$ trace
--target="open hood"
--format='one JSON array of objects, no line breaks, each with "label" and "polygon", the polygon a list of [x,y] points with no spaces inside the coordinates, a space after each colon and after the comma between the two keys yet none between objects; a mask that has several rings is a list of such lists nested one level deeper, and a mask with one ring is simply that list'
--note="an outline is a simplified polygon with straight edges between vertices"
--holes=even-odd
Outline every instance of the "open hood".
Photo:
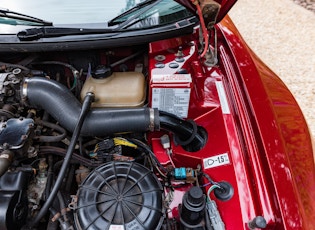
[{"label": "open hood", "polygon": [[[211,5],[217,3],[219,4],[220,8],[216,19],[216,23],[221,21],[223,18],[236,2],[238,0],[199,0],[199,4],[202,6],[207,5]],[[191,1],[193,0],[174,0],[177,2],[183,5],[189,9],[193,12],[197,12],[196,9],[196,5]],[[198,0],[194,0],[192,1],[196,1]]]}]

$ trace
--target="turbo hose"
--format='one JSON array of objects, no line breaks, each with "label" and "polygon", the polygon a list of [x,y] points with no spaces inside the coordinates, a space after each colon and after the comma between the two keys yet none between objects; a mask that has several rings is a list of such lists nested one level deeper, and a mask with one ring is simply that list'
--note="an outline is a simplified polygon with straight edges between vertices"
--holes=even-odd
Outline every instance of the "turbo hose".
[{"label": "turbo hose", "polygon": [[[194,121],[186,121],[174,115],[146,107],[139,108],[93,108],[89,110],[82,127],[80,136],[105,136],[117,133],[136,132],[157,131],[161,128],[171,132],[175,134],[175,142],[183,147],[188,151],[198,151],[205,145],[206,139],[206,135],[202,128],[196,125]],[[79,118],[82,105],[66,86],[56,81],[40,77],[33,77],[31,78],[26,78],[22,86],[22,100],[27,102],[30,106],[46,110],[59,124],[67,130],[73,132]]]}]

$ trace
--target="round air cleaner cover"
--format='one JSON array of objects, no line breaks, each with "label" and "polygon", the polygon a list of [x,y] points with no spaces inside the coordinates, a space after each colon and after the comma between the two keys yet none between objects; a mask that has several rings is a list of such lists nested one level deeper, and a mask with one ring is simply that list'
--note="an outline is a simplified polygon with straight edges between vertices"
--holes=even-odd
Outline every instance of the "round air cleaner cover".
[{"label": "round air cleaner cover", "polygon": [[77,194],[77,205],[75,209],[75,221],[78,229],[154,229],[158,229],[163,219],[162,204],[162,194],[163,190],[160,183],[154,174],[148,169],[140,164],[132,162],[116,162],[114,161],[103,165],[97,168],[89,174],[87,178],[81,184]]}]

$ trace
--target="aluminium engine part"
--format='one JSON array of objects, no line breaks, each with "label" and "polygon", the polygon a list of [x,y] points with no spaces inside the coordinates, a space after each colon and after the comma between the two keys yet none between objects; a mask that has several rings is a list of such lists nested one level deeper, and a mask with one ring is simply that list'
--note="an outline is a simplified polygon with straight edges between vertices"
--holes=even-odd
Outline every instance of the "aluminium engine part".
[{"label": "aluminium engine part", "polygon": [[18,119],[14,118],[12,118],[4,122],[0,122],[0,149],[9,149],[14,150],[22,148],[25,142],[29,136],[32,129],[34,125],[34,123],[33,119],[27,118],[22,118]]},{"label": "aluminium engine part", "polygon": [[20,83],[22,80],[22,74],[21,69],[14,69],[12,72],[0,73],[0,116],[1,120],[5,120],[16,116],[18,100],[17,101],[18,93],[17,93],[20,89]]},{"label": "aluminium engine part", "polygon": [[4,94],[4,95],[8,96],[13,94],[12,88],[11,87],[18,84],[21,80],[20,78],[21,70],[19,69],[15,69],[10,73],[0,73],[0,94]]},{"label": "aluminium engine part", "polygon": [[6,121],[0,122],[0,176],[4,174],[11,164],[11,163],[16,155],[23,155],[28,150],[29,146],[28,141],[32,133],[34,125],[34,120],[27,118],[22,118],[18,119],[14,118],[10,118],[10,119]]},{"label": "aluminium engine part", "polygon": [[163,212],[162,199],[163,189],[160,183],[154,174],[147,168],[137,163],[131,162],[123,162],[115,161],[102,165],[91,172],[78,189],[77,198],[77,203],[74,212],[76,226],[80,229],[143,229],[149,230],[154,229],[159,229],[163,219]]},{"label": "aluminium engine part", "polygon": [[39,163],[38,165],[39,169],[37,174],[29,184],[28,187],[28,192],[27,190],[28,198],[29,202],[33,204],[31,205],[39,205],[42,198],[44,194],[45,189],[47,185],[47,181],[48,179],[47,175],[48,173],[47,168],[48,170],[48,165],[45,158],[41,158],[39,159]]}]

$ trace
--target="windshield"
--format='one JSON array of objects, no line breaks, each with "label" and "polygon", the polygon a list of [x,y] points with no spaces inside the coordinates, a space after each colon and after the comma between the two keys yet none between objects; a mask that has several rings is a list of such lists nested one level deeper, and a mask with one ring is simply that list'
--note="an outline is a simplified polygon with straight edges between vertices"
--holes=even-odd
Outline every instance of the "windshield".
[{"label": "windshield", "polygon": [[[142,0],[117,0],[113,1],[87,0],[44,0],[46,1],[38,0],[13,0],[1,0],[1,8],[5,8],[34,17],[39,18],[43,20],[52,22],[54,26],[59,25],[73,25],[78,24],[82,25],[95,24],[99,24],[98,27],[107,27],[107,22],[111,21],[115,26],[123,22],[124,22],[123,28],[142,28],[172,23],[192,15],[185,8],[174,1],[168,0],[151,1],[149,3],[130,11],[130,13],[125,13],[139,4],[145,2]],[[117,16],[124,14],[121,18]],[[9,24],[14,25],[14,23]]]}]

